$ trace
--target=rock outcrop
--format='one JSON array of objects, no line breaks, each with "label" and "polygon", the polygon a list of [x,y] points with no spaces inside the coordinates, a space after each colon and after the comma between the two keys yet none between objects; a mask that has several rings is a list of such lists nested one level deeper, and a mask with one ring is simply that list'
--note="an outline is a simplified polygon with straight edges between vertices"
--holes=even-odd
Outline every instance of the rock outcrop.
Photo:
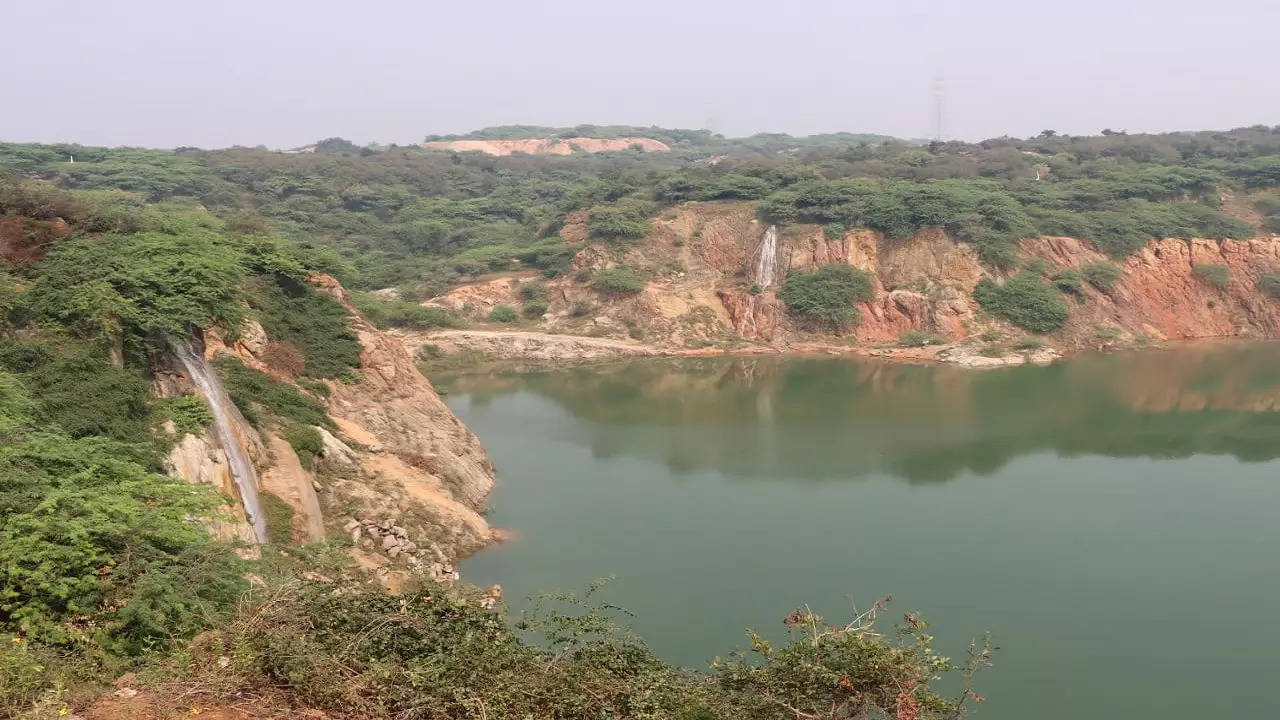
[{"label": "rock outcrop", "polygon": [[[982,265],[973,246],[953,240],[942,229],[925,229],[907,238],[888,238],[873,230],[854,230],[832,237],[819,225],[787,225],[771,239],[750,202],[705,202],[675,206],[651,221],[645,240],[632,244],[607,244],[590,240],[584,213],[569,214],[560,236],[579,249],[570,275],[547,281],[549,306],[537,329],[558,335],[583,335],[621,341],[635,339],[666,353],[695,353],[722,350],[740,351],[752,345],[777,350],[896,345],[903,334],[914,331],[948,342],[978,342],[979,336],[1015,339],[1026,332],[982,312],[971,293],[983,277],[1003,282],[1007,276]],[[1124,274],[1117,286],[1105,292],[1087,286],[1078,297],[1068,297],[1072,315],[1067,327],[1048,336],[1049,344],[1064,351],[1097,346],[1119,337],[1121,341],[1232,337],[1280,337],[1280,303],[1257,289],[1260,275],[1280,271],[1280,237],[1259,237],[1245,240],[1159,239],[1119,264]],[[837,336],[795,322],[776,295],[789,273],[807,272],[836,262],[869,272],[876,292],[875,300],[858,304],[860,322]],[[460,287],[430,302],[456,309],[471,321],[484,322],[486,311],[497,303],[519,304],[519,284],[537,279],[533,272],[519,271]],[[1023,261],[1042,260],[1046,278],[1060,270],[1108,260],[1087,242],[1065,237],[1040,237],[1020,242]],[[591,288],[590,277],[599,270],[620,265],[631,267],[648,280],[642,293],[611,296]],[[534,333],[505,333],[506,347],[495,336],[484,339],[484,351],[495,358],[524,359],[547,352]],[[1196,265],[1223,265],[1231,281],[1221,290],[1196,275]],[[768,287],[760,287],[761,258],[767,244],[777,255]],[[937,357],[976,366],[992,365],[992,357],[955,353]]]},{"label": "rock outcrop", "polygon": [[[235,434],[258,469],[260,491],[274,495],[294,509],[290,536],[299,542],[319,540],[351,529],[344,527],[354,520],[390,523],[412,539],[390,551],[370,535],[357,547],[359,563],[425,569],[448,580],[458,559],[490,542],[493,536],[481,513],[495,481],[494,467],[476,437],[452,414],[417,368],[400,340],[371,326],[350,304],[344,289],[331,277],[317,274],[310,281],[350,310],[349,324],[362,346],[359,382],[328,382],[328,411],[335,429],[317,428],[323,448],[314,471],[302,464],[290,444],[273,428],[256,429],[239,419]],[[237,497],[225,454],[211,433],[187,434],[175,443],[167,462],[171,474],[212,485],[232,497]],[[290,375],[276,371],[263,357],[269,340],[259,324],[249,322],[241,328],[234,343],[226,344],[217,332],[206,332],[204,350],[208,357],[229,353],[250,367],[288,383]],[[166,398],[195,391],[179,364],[163,359],[157,360],[155,391]],[[231,519],[215,528],[224,536],[253,540],[242,509],[236,508]]]},{"label": "rock outcrop", "polygon": [[502,140],[456,140],[430,141],[422,143],[423,148],[461,152],[476,151],[498,156],[506,156],[514,153],[567,155],[577,152],[593,153],[626,150],[637,148],[646,152],[670,152],[670,147],[664,143],[650,138],[641,137],[601,138],[576,137],[572,138],[545,138]]}]

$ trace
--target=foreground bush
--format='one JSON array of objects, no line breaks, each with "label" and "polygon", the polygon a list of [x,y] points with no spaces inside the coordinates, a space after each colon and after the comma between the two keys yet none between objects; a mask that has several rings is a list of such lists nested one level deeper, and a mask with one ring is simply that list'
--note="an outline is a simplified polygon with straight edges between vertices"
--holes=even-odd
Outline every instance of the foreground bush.
[{"label": "foreground bush", "polygon": [[1069,312],[1059,293],[1052,287],[1031,274],[1022,273],[1009,280],[1003,285],[998,285],[989,279],[984,279],[975,286],[973,296],[986,311],[1033,332],[1044,333],[1059,329],[1065,325]]},{"label": "foreground bush", "polygon": [[811,273],[793,273],[778,292],[778,296],[786,305],[789,311],[802,319],[834,329],[856,324],[860,318],[857,310],[852,304],[857,301],[871,301],[876,296],[870,273],[838,263],[824,266]]},{"label": "foreground bush", "polygon": [[154,472],[130,460],[118,443],[100,438],[73,439],[58,435],[35,433],[7,439],[0,452],[0,594],[0,628],[52,644],[94,643],[112,652],[133,655],[195,631],[227,610],[245,585],[231,549],[213,542],[194,518],[211,516],[224,502],[211,489]]},{"label": "foreground bush", "polygon": [[[788,636],[780,645],[750,633],[751,651],[716,662],[705,674],[673,667],[658,659],[639,638],[617,626],[607,608],[569,595],[543,599],[512,629],[497,612],[482,609],[457,591],[428,584],[396,597],[370,585],[352,585],[337,593],[329,582],[288,583],[265,590],[214,643],[215,654],[235,655],[234,666],[218,672],[193,657],[185,670],[196,682],[216,672],[229,695],[246,686],[270,685],[287,691],[294,703],[346,717],[431,718],[562,718],[837,719],[861,717],[936,719],[961,717],[965,701],[972,698],[971,676],[991,661],[989,647],[973,645],[967,663],[960,667],[933,652],[927,623],[910,613],[898,633],[878,632],[873,621],[885,606],[878,604],[846,625],[831,625],[804,609],[787,617]],[[958,698],[944,698],[931,687],[936,678],[952,671],[963,676]]]}]

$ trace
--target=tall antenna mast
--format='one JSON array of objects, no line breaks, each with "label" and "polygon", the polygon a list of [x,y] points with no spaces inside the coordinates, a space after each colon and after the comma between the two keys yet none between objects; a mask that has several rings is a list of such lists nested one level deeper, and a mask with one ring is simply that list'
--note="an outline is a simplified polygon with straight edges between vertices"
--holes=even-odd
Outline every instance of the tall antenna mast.
[{"label": "tall antenna mast", "polygon": [[940,143],[943,139],[944,97],[944,84],[942,76],[940,72],[935,78],[933,93],[933,119],[932,117],[933,140]]}]

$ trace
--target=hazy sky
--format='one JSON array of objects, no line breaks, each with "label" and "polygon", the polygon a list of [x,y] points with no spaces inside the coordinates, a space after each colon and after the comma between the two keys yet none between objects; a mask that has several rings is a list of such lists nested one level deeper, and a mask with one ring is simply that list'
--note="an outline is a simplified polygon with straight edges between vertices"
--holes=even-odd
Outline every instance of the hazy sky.
[{"label": "hazy sky", "polygon": [[1280,0],[796,0],[500,1],[373,0],[0,0],[0,140],[158,146],[299,145],[336,134],[358,142],[415,142],[428,133],[462,132],[488,125],[610,123],[708,128],[734,136],[773,130],[795,134],[843,130],[921,137],[931,134],[932,87],[939,70],[945,76],[944,135],[965,139],[1032,134],[1048,127],[1070,133],[1095,133],[1104,127],[1134,131],[1215,128],[1280,123]]}]

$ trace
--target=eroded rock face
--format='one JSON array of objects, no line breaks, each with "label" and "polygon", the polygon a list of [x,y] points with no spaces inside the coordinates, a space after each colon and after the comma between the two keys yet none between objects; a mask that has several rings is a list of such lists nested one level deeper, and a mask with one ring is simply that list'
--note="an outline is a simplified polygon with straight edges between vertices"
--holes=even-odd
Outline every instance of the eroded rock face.
[{"label": "eroded rock face", "polygon": [[718,295],[730,317],[734,330],[744,338],[768,341],[773,339],[785,310],[773,291],[752,294],[744,291],[720,290]]},{"label": "eroded rock face", "polygon": [[[361,341],[361,381],[350,384],[330,381],[329,412],[337,431],[317,427],[324,448],[318,461],[330,470],[323,488],[316,475],[302,466],[291,446],[272,429],[260,434],[244,422],[235,431],[259,472],[260,490],[273,493],[294,508],[292,535],[298,541],[323,539],[354,515],[387,519],[415,539],[391,553],[380,547],[363,549],[366,562],[372,553],[394,564],[426,568],[447,567],[491,541],[492,535],[481,513],[495,480],[494,466],[474,435],[452,414],[418,370],[401,341],[374,328],[350,306],[345,290],[331,277],[319,275],[309,279],[318,288],[334,297],[351,311],[350,325]],[[209,437],[188,435],[176,443],[167,461],[171,474],[209,484],[234,497],[235,488],[224,454]],[[260,357],[269,340],[259,325],[246,324],[233,344],[224,343],[216,333],[206,333],[206,354],[232,354],[248,366],[271,372]],[[158,358],[154,384],[157,395],[172,396],[191,392],[191,383],[174,364]],[[252,540],[252,533],[239,510],[238,520],[216,528],[221,535]],[[446,580],[451,571],[436,573]]]},{"label": "eroded rock face", "polygon": [[[1154,240],[1136,254],[1116,263],[1124,273],[1114,288],[1104,292],[1086,284],[1081,298],[1072,304],[1071,319],[1062,334],[1070,345],[1087,346],[1099,344],[1100,329],[1107,328],[1128,336],[1144,335],[1156,340],[1222,337],[1280,337],[1280,304],[1257,290],[1257,279],[1263,274],[1280,269],[1280,237],[1241,240],[1171,239]],[[1023,253],[1044,259],[1053,272],[1108,259],[1077,238],[1044,237],[1021,242]],[[1216,288],[1194,272],[1197,265],[1219,265],[1227,267],[1230,279],[1225,289]]]},{"label": "eroded rock face", "polygon": [[[350,324],[362,344],[360,381],[353,384],[330,382],[329,413],[360,457],[357,462],[368,481],[361,483],[346,481],[334,493],[359,502],[373,514],[399,513],[419,521],[419,534],[435,539],[447,555],[455,558],[474,551],[490,541],[490,531],[481,513],[495,481],[494,466],[476,437],[448,409],[416,366],[400,340],[373,327],[351,307],[345,292],[333,278],[321,274],[310,278],[312,284],[332,295],[352,311]],[[400,524],[412,525],[413,520],[407,519]]]}]

